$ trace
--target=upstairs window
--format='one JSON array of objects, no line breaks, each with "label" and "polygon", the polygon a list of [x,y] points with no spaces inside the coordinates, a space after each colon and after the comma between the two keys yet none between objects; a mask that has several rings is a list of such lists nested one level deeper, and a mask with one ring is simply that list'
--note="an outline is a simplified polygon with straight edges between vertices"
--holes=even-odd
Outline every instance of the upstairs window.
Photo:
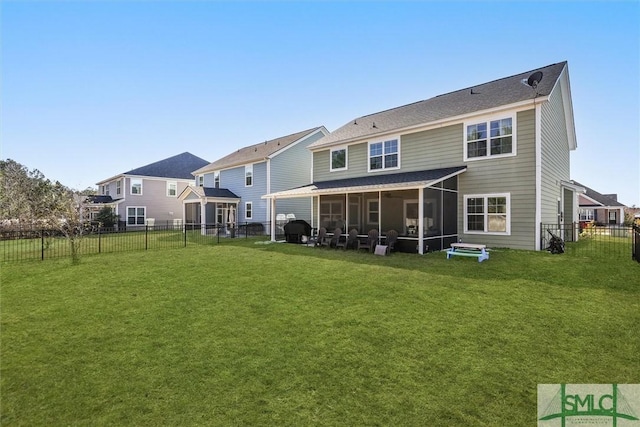
[{"label": "upstairs window", "polygon": [[121,180],[117,180],[116,183],[116,195],[120,196],[122,192],[121,188],[122,186],[122,182]]},{"label": "upstairs window", "polygon": [[142,179],[131,179],[131,186],[130,190],[131,194],[136,195],[142,195]]},{"label": "upstairs window", "polygon": [[347,148],[340,148],[336,149],[330,151],[331,160],[330,171],[347,170]]},{"label": "upstairs window", "polygon": [[369,171],[383,170],[388,169],[395,169],[399,168],[399,139],[391,139],[386,141],[371,143],[369,145]]},{"label": "upstairs window", "polygon": [[220,173],[219,171],[215,171],[214,174],[214,188],[220,188]]},{"label": "upstairs window", "polygon": [[465,160],[481,158],[490,158],[496,156],[512,155],[515,154],[513,127],[513,119],[509,117],[466,125],[465,142]]},{"label": "upstairs window", "polygon": [[176,197],[177,195],[177,182],[175,181],[168,181],[167,184],[166,189],[166,193],[167,197]]},{"label": "upstairs window", "polygon": [[199,188],[204,186],[204,175],[199,175],[197,178]]},{"label": "upstairs window", "polygon": [[253,185],[253,165],[246,165],[245,168],[245,187],[249,187]]}]

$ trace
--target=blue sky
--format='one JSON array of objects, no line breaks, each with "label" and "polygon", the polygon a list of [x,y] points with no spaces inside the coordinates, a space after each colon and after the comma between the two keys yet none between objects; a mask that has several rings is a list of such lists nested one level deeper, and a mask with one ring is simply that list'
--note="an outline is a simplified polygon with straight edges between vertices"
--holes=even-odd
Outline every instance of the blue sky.
[{"label": "blue sky", "polygon": [[349,2],[87,1],[4,1],[0,3],[1,74],[0,157],[13,159],[71,187],[83,189],[111,176],[186,151],[211,162],[241,147],[321,125],[332,131],[354,118],[566,60],[569,65],[578,147],[571,157],[572,178],[602,193],[617,193],[622,204],[640,206],[640,2],[624,2]]}]

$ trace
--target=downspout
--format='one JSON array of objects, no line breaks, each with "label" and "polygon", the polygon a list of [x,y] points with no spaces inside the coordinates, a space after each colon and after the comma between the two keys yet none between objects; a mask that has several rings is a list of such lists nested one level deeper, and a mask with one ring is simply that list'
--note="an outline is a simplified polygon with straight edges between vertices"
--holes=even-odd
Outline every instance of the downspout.
[{"label": "downspout", "polygon": [[424,192],[425,188],[418,188],[419,195],[418,202],[418,214],[419,218],[418,231],[419,235],[418,236],[418,254],[423,255],[424,253],[424,243],[423,245],[424,237]]},{"label": "downspout", "polygon": [[541,123],[541,104],[537,103],[535,105],[535,207],[534,230],[534,250],[541,250],[541,242],[542,202],[542,146]]}]

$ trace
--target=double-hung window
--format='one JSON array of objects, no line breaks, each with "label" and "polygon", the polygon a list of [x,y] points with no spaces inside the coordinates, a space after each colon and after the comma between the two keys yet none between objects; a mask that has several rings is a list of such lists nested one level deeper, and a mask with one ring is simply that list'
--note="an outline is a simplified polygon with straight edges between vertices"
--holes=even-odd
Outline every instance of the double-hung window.
[{"label": "double-hung window", "polygon": [[373,171],[399,168],[400,164],[399,153],[399,139],[390,139],[385,141],[369,143],[369,171]]},{"label": "double-hung window", "polygon": [[127,207],[127,225],[145,225],[145,215],[146,207]]},{"label": "double-hung window", "polygon": [[204,175],[198,175],[197,178],[198,185],[199,187],[203,187],[204,185]]},{"label": "double-hung window", "polygon": [[245,165],[245,186],[250,188],[253,184],[253,165]]},{"label": "double-hung window", "polygon": [[498,234],[510,234],[510,194],[487,194],[485,195],[466,195],[464,198],[464,232],[471,234],[477,233]]},{"label": "double-hung window", "polygon": [[121,188],[122,186],[122,182],[121,180],[117,180],[116,183],[116,195],[119,196],[120,196],[122,192]]},{"label": "double-hung window", "polygon": [[166,193],[167,197],[176,197],[177,195],[177,182],[175,181],[167,181],[166,188]]},{"label": "double-hung window", "polygon": [[136,179],[132,178],[131,180],[131,184],[130,193],[134,195],[142,195],[143,184],[142,183],[142,179]]},{"label": "double-hung window", "polygon": [[331,158],[330,171],[347,170],[347,147],[332,149],[330,153]]},{"label": "double-hung window", "polygon": [[214,171],[213,176],[214,174],[214,188],[220,188],[220,172],[218,171]]},{"label": "double-hung window", "polygon": [[465,160],[511,155],[515,155],[515,144],[513,123],[514,119],[511,117],[505,117],[496,119],[473,123],[465,125],[465,145],[464,156]]},{"label": "double-hung window", "polygon": [[379,199],[369,199],[367,202],[367,220],[368,224],[378,224],[379,220]]},{"label": "double-hung window", "polygon": [[247,220],[252,219],[252,202],[245,202],[245,217]]}]

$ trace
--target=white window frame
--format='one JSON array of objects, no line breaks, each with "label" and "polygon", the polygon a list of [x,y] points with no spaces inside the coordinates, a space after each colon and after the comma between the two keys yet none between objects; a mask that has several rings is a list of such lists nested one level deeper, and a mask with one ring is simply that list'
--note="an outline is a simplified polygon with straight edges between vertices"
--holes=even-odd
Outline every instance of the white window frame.
[{"label": "white window frame", "polygon": [[[145,225],[146,223],[146,206],[127,206],[126,209],[126,224],[129,226],[138,226]],[[133,224],[129,222],[130,215],[129,214],[129,209],[135,209],[135,215],[132,216],[136,219]],[[138,209],[143,209],[144,211],[143,215],[142,216],[142,223],[140,224],[137,222],[137,218],[139,218],[138,211]]]},{"label": "white window frame", "polygon": [[245,202],[245,219],[249,220],[254,218],[253,217],[252,212],[253,212],[252,207],[252,202]]},{"label": "white window frame", "polygon": [[[140,178],[131,178],[130,181],[130,194],[138,196],[139,195],[143,195],[143,180]],[[140,192],[134,192],[134,185],[136,184],[139,183],[140,185]]]},{"label": "white window frame", "polygon": [[117,180],[116,183],[116,195],[118,196],[122,194],[122,182],[121,180]]},{"label": "white window frame", "polygon": [[591,208],[580,208],[579,211],[579,221],[594,221],[595,215],[595,209]]},{"label": "white window frame", "polygon": [[216,188],[220,188],[220,171],[214,171],[213,174],[213,187]]},{"label": "white window frame", "polygon": [[[511,210],[510,193],[489,193],[485,194],[470,194],[464,195],[463,212],[464,230],[464,234],[498,235],[511,235]],[[488,212],[488,198],[504,197],[506,200],[506,213],[504,214],[506,217],[505,231],[488,231],[488,223],[489,217],[494,214]],[[484,204],[483,210],[484,222],[484,231],[473,230],[469,230],[468,225],[468,199],[472,198],[484,198]]]},{"label": "white window frame", "polygon": [[[379,224],[380,214],[380,208],[379,199],[368,199],[367,202],[367,224]],[[373,222],[371,217],[372,213],[377,215],[377,219]],[[375,203],[378,205],[376,209],[372,209],[372,204]]]},{"label": "white window frame", "polygon": [[[177,197],[178,193],[178,185],[177,181],[167,181],[166,184],[166,196],[169,197]],[[174,194],[170,194],[172,188],[172,186],[174,190]]]},{"label": "white window frame", "polygon": [[[401,165],[401,140],[400,136],[390,136],[380,140],[370,141],[367,146],[367,172],[376,172],[392,170],[400,169]],[[397,145],[397,152],[395,153],[397,156],[397,166],[387,167],[385,161],[386,155],[392,154],[394,153],[385,153],[385,142],[396,141]],[[371,169],[371,145],[382,144],[382,154],[380,155],[382,159],[382,167],[378,169]]]},{"label": "white window frame", "polygon": [[[474,161],[501,158],[516,156],[517,152],[517,126],[516,113],[507,113],[481,117],[473,120],[463,122],[463,161]],[[512,147],[511,153],[491,154],[491,123],[502,119],[511,119],[511,149]],[[485,124],[487,128],[486,146],[487,154],[483,156],[468,157],[468,127],[479,124]]]},{"label": "white window frame", "polygon": [[202,187],[204,187],[204,175],[198,175],[197,178],[197,186]]},{"label": "white window frame", "polygon": [[[245,183],[245,187],[252,187],[253,185],[253,164],[249,164],[251,165],[245,165],[245,171],[244,175]],[[248,178],[250,178],[250,183],[247,183]]]},{"label": "white window frame", "polygon": [[[348,148],[347,146],[344,146],[340,147],[331,148],[330,153],[329,161],[330,165],[330,172],[339,171],[343,171],[348,169]],[[333,152],[344,151],[345,154],[344,167],[334,168],[333,161]]]}]

